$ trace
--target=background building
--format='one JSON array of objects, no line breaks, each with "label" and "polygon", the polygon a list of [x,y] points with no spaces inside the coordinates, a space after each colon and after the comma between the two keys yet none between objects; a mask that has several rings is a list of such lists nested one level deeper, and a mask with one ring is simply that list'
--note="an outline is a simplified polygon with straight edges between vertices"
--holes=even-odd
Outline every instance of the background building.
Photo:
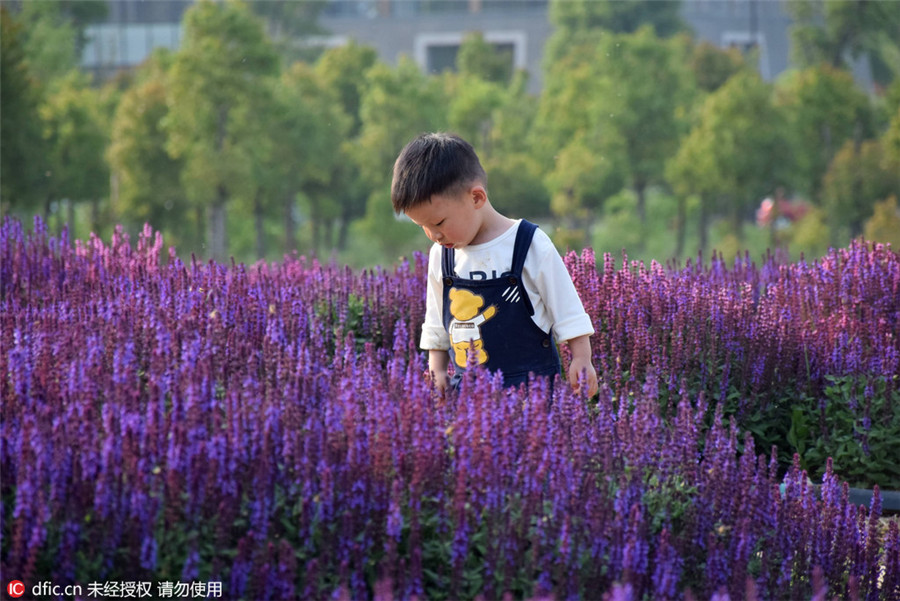
[{"label": "background building", "polygon": [[[553,29],[548,19],[548,0],[330,0],[320,15],[319,24],[326,33],[297,43],[329,46],[338,45],[352,39],[374,48],[385,63],[395,64],[401,55],[411,56],[426,72],[436,73],[455,66],[456,53],[466,33],[480,31],[488,42],[510,51],[515,67],[526,69],[530,75],[530,91],[536,93],[542,88],[541,64],[544,46]],[[86,28],[88,41],[82,55],[82,66],[102,78],[139,64],[157,47],[178,48],[181,36],[181,16],[193,0],[117,0],[110,3],[107,22]],[[772,80],[789,67],[789,29],[791,22],[783,1],[737,0],[683,0],[682,17],[699,38],[721,47],[759,48],[759,71],[764,79]],[[863,88],[871,89],[871,74],[865,63],[860,62],[853,71]]]}]

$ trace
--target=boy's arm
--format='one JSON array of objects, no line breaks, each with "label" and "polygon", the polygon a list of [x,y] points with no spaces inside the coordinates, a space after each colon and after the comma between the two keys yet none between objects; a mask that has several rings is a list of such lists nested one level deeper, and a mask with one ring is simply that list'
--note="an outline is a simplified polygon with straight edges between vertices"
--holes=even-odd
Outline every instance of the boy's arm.
[{"label": "boy's arm", "polygon": [[429,367],[429,375],[436,388],[440,390],[445,390],[448,385],[448,379],[449,353],[445,350],[430,349],[428,359]]},{"label": "boy's arm", "polygon": [[420,348],[428,351],[428,372],[424,375],[434,382],[435,386],[442,390],[446,388],[449,380],[448,372],[449,360],[448,350],[450,346],[449,336],[443,324],[442,317],[442,306],[443,284],[440,265],[441,255],[441,247],[433,244],[429,256],[429,265],[426,295],[426,311],[420,341]]},{"label": "boy's arm", "polygon": [[582,392],[579,384],[579,380],[584,373],[584,382],[587,387],[587,397],[592,397],[597,393],[598,387],[598,378],[591,361],[592,355],[589,335],[583,335],[571,339],[566,342],[571,352],[572,358],[568,370],[568,380],[573,389],[578,393]]},{"label": "boy's arm", "polygon": [[575,391],[579,393],[578,379],[584,371],[588,397],[595,395],[598,388],[598,378],[592,363],[590,336],[594,333],[594,329],[564,262],[552,242],[547,236],[536,233],[532,249],[536,243],[541,245],[535,256],[537,264],[531,271],[535,286],[550,317],[555,336],[570,347],[572,358],[567,374],[567,380]]}]

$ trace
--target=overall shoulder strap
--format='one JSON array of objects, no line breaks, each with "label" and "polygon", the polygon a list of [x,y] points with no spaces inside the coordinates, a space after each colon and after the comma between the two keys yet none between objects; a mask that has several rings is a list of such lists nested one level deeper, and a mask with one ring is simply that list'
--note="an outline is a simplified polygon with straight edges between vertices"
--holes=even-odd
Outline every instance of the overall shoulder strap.
[{"label": "overall shoulder strap", "polygon": [[446,278],[455,276],[455,250],[451,248],[442,247],[442,278]]},{"label": "overall shoulder strap", "polygon": [[534,310],[526,289],[522,280],[522,273],[525,260],[537,226],[529,221],[523,219],[520,223],[516,236],[512,261],[511,272],[512,276],[511,281],[521,288],[525,307],[529,315],[534,316]]},{"label": "overall shoulder strap", "polygon": [[511,273],[521,279],[521,275],[525,260],[535,232],[537,228],[535,224],[523,219],[520,223],[516,236],[511,268]]}]

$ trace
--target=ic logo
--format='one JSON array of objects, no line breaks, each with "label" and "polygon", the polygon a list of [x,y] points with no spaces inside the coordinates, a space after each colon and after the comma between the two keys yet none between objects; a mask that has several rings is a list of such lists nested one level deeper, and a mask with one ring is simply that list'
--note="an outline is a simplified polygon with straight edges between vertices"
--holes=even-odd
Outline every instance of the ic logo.
[{"label": "ic logo", "polygon": [[24,594],[25,590],[25,586],[23,582],[16,580],[8,582],[7,591],[11,597],[16,598],[20,597]]}]

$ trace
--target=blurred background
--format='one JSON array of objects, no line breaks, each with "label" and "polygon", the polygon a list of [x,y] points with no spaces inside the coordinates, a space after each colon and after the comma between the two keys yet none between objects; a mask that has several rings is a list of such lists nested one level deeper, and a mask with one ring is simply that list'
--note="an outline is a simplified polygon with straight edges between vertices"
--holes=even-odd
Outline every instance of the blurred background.
[{"label": "blurred background", "polygon": [[746,251],[754,259],[778,248],[792,259],[816,257],[857,237],[900,245],[900,2],[844,0],[617,0],[280,0],[244,2],[200,0],[2,1],[2,64],[0,68],[0,211],[27,221],[39,214],[54,232],[68,224],[70,238],[109,237],[118,224],[134,239],[147,222],[182,256],[253,263],[299,253],[360,268],[392,263],[430,244],[418,228],[392,212],[389,192],[392,162],[404,144],[420,131],[456,131],[475,145],[489,174],[489,195],[499,211],[539,222],[563,251],[588,247],[633,259],[680,262],[716,251],[728,259]]}]

